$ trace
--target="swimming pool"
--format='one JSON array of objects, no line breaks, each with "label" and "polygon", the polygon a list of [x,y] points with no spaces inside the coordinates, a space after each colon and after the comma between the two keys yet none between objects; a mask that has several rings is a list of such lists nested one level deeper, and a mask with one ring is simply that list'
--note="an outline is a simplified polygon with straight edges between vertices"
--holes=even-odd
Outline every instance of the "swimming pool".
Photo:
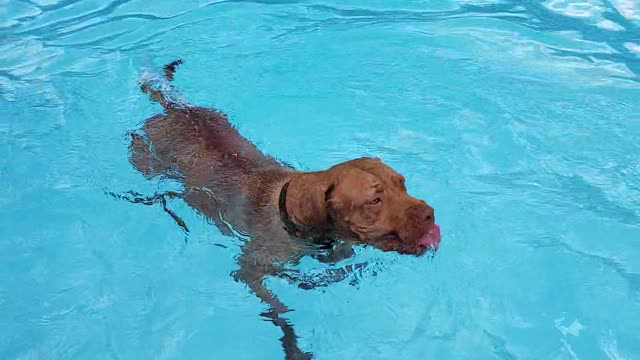
[{"label": "swimming pool", "polygon": [[[221,108],[260,149],[302,169],[322,169],[340,161],[364,155],[378,156],[405,175],[411,193],[435,206],[443,243],[434,258],[414,258],[362,248],[351,262],[375,262],[375,269],[328,287],[305,291],[276,278],[267,283],[294,312],[286,314],[297,330],[300,346],[320,359],[631,359],[640,357],[640,105],[640,5],[632,0],[553,0],[544,2],[475,0],[419,1],[194,1],[0,0],[0,301],[0,359],[281,359],[280,330],[258,316],[267,307],[231,278],[241,240],[225,237],[179,200],[168,205],[185,220],[191,231],[188,238],[160,206],[133,205],[105,194],[132,190],[144,194],[176,188],[176,183],[145,180],[128,162],[126,134],[161,109],[138,90],[137,77],[179,57],[186,60],[174,83],[191,103]],[[309,260],[299,266],[308,272],[322,271],[325,265]]]}]

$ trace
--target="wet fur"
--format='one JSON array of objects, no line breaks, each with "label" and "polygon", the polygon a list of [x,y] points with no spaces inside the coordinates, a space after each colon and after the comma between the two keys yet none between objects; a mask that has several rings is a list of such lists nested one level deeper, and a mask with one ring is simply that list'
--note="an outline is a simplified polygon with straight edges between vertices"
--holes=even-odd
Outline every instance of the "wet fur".
[{"label": "wet fur", "polygon": [[[146,120],[140,131],[131,135],[130,160],[134,167],[147,177],[163,176],[180,181],[184,188],[181,199],[213,222],[224,234],[233,235],[232,229],[249,235],[251,240],[244,245],[238,260],[239,268],[233,278],[246,284],[254,294],[270,307],[263,315],[283,331],[282,342],[286,359],[307,359],[312,356],[298,348],[294,328],[281,316],[289,310],[262,282],[267,275],[291,279],[291,273],[277,264],[295,263],[304,256],[311,255],[324,262],[332,263],[352,255],[351,243],[365,243],[385,250],[418,255],[428,248],[425,241],[436,229],[433,210],[426,202],[407,195],[403,177],[378,159],[362,158],[343,162],[323,171],[300,172],[261,152],[238,132],[221,112],[178,102],[172,99],[170,86],[158,90],[152,81],[144,81],[140,89],[164,107],[164,113],[153,116]],[[285,209],[301,233],[286,231],[279,207],[280,193],[287,183]],[[167,81],[173,79],[179,60],[165,66],[164,71]],[[345,273],[329,272],[329,281],[338,281],[346,277]],[[157,196],[133,202],[152,203],[159,201]],[[170,216],[177,218],[166,206],[166,202],[160,201]]]},{"label": "wet fur", "polygon": [[[140,89],[164,107],[164,114],[158,114],[146,120],[140,132],[131,134],[130,160],[134,167],[147,177],[163,176],[181,181],[185,189],[182,198],[187,204],[214,222],[223,234],[232,235],[232,230],[225,224],[232,223],[234,230],[251,235],[251,241],[245,244],[238,260],[240,268],[234,275],[235,279],[248,285],[251,291],[269,306],[269,310],[262,314],[283,330],[282,344],[287,359],[311,359],[311,354],[303,352],[298,346],[293,326],[280,316],[289,310],[263,283],[265,276],[280,275],[282,270],[276,263],[294,260],[315,251],[314,245],[293,238],[284,230],[279,216],[278,199],[281,188],[296,173],[293,169],[260,152],[255,146],[239,134],[224,114],[210,109],[173,104],[158,90],[153,88],[150,83],[143,83]],[[164,67],[167,80],[173,79],[175,69],[182,61],[176,61]],[[324,254],[328,261],[336,261],[334,256]],[[348,248],[341,253],[350,255],[352,251]]]}]

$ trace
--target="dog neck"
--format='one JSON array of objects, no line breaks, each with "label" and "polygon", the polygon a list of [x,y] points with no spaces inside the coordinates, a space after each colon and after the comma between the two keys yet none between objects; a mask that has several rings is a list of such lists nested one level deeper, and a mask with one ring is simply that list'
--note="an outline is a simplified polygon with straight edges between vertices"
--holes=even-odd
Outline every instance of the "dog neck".
[{"label": "dog neck", "polygon": [[291,183],[292,179],[289,179],[283,186],[280,191],[278,202],[280,219],[284,228],[288,234],[294,237],[302,239],[310,239],[313,244],[321,246],[323,248],[327,247],[328,248],[332,246],[336,241],[331,231],[327,231],[325,230],[321,231],[310,226],[298,225],[289,214],[287,208],[287,195],[289,186]]},{"label": "dog neck", "polygon": [[279,199],[279,215],[285,230],[291,235],[296,236],[302,235],[302,229],[293,220],[288,213],[286,204],[288,187],[293,179],[289,179],[283,186],[280,192]]}]

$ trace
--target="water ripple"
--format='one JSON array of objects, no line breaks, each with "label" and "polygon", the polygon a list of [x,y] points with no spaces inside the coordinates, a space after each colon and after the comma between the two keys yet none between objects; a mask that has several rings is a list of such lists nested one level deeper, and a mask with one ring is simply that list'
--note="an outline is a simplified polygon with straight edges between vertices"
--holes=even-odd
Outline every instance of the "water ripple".
[{"label": "water ripple", "polygon": [[[11,325],[0,328],[0,358],[203,358],[214,352],[221,358],[237,358],[237,348],[247,349],[247,358],[282,358],[276,332],[258,316],[264,306],[241,285],[230,279],[242,241],[225,238],[181,201],[172,202],[193,231],[188,245],[161,209],[132,207],[106,198],[102,189],[129,189],[150,194],[177,184],[144,180],[127,162],[127,132],[161,109],[138,91],[141,68],[156,68],[180,56],[186,61],[173,82],[191,103],[223,108],[246,136],[262,149],[302,169],[315,170],[360,155],[379,156],[405,175],[409,189],[435,206],[444,236],[441,250],[431,259],[406,258],[359,247],[354,263],[368,261],[373,267],[323,288],[303,290],[281,279],[270,279],[278,296],[297,311],[289,313],[305,347],[326,358],[554,358],[637,358],[640,308],[640,201],[640,68],[639,3],[631,0],[457,0],[441,1],[229,0],[150,3],[142,0],[0,0],[0,186],[0,236],[0,322]],[[292,269],[298,280],[331,280],[336,270],[310,260]]]}]

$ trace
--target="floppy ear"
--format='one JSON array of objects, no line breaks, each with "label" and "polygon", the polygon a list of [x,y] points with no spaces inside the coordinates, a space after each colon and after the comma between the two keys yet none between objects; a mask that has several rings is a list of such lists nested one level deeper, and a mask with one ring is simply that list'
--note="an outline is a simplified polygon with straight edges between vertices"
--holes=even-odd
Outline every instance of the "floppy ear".
[{"label": "floppy ear", "polygon": [[296,178],[292,181],[288,191],[288,207],[291,215],[299,224],[312,227],[316,230],[322,229],[328,225],[329,219],[328,213],[329,199],[335,184],[335,179],[333,175],[330,171],[323,171],[319,172],[303,174]]}]

